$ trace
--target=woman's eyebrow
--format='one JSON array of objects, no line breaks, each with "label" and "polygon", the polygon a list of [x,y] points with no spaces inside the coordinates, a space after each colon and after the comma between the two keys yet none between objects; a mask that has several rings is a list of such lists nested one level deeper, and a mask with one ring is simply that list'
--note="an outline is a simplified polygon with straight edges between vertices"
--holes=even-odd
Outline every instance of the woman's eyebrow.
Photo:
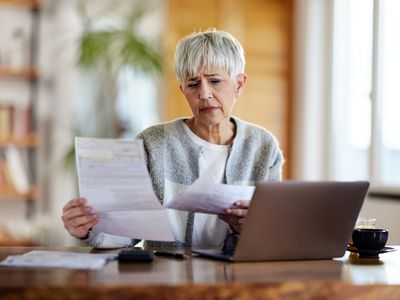
[{"label": "woman's eyebrow", "polygon": [[214,74],[205,74],[203,75],[207,77],[220,76],[220,74],[216,73],[212,73]]},{"label": "woman's eyebrow", "polygon": [[[221,75],[217,73],[213,73],[211,74],[204,74],[205,77],[208,77],[219,76]],[[186,80],[188,81],[195,81],[199,80],[200,77],[198,76],[194,77],[191,77]]]}]

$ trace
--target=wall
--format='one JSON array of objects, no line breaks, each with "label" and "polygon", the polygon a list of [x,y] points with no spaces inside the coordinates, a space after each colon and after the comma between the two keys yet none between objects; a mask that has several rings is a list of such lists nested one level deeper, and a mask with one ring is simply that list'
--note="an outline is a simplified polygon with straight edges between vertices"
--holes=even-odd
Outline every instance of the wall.
[{"label": "wall", "polygon": [[391,199],[377,198],[367,197],[360,213],[360,217],[372,218],[376,218],[377,222],[376,226],[379,228],[385,228],[389,230],[389,236],[388,245],[400,245],[400,223],[399,219],[400,213],[400,203],[399,199]]}]

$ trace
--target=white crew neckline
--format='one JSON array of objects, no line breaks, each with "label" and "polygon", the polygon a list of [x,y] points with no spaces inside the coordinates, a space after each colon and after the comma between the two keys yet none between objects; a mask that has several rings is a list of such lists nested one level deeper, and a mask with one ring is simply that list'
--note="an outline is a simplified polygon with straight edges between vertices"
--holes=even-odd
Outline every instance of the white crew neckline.
[{"label": "white crew neckline", "polygon": [[228,148],[229,150],[230,145],[224,145],[214,144],[207,141],[201,138],[195,134],[185,122],[184,123],[184,129],[185,131],[194,142],[199,145],[205,147],[214,151],[226,151]]}]

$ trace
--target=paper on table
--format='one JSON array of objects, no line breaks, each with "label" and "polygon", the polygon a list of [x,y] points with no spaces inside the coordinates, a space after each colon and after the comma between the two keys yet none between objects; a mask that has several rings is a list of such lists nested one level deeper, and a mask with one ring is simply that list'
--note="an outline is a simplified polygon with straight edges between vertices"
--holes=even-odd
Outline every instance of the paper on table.
[{"label": "paper on table", "polygon": [[1,266],[30,267],[58,268],[79,269],[100,269],[110,260],[114,259],[117,255],[116,253],[110,254],[97,254],[81,253],[67,252],[45,251],[32,251],[21,255],[9,256],[0,263]]},{"label": "paper on table", "polygon": [[147,170],[142,140],[101,139],[89,138],[77,138],[75,140],[76,158],[80,196],[86,198],[93,211],[100,215],[100,222],[96,226],[100,231],[111,234],[149,240],[174,241],[165,211],[154,193],[150,177]]},{"label": "paper on table", "polygon": [[197,180],[190,186],[182,192],[177,194],[172,200],[164,204],[164,207],[173,209],[206,213],[215,214],[223,213],[224,209],[232,206],[235,201],[242,200],[251,200],[255,187],[253,186],[240,186],[215,183],[203,179],[201,180]]}]

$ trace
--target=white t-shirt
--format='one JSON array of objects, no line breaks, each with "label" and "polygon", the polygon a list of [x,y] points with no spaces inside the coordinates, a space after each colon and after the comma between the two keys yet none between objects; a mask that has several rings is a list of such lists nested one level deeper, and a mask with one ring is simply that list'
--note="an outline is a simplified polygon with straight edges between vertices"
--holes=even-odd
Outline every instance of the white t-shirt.
[{"label": "white t-shirt", "polygon": [[[201,152],[199,160],[199,176],[204,178],[205,177],[209,178],[210,181],[222,183],[224,178],[226,162],[228,157],[229,150],[229,146],[225,145],[219,145],[210,143],[202,139],[193,133],[187,125],[185,124],[184,128],[186,132],[193,141],[201,147]],[[200,213],[196,213],[194,219],[192,242],[192,246],[222,246],[225,238],[229,225],[223,221],[219,219],[217,215]]]}]

